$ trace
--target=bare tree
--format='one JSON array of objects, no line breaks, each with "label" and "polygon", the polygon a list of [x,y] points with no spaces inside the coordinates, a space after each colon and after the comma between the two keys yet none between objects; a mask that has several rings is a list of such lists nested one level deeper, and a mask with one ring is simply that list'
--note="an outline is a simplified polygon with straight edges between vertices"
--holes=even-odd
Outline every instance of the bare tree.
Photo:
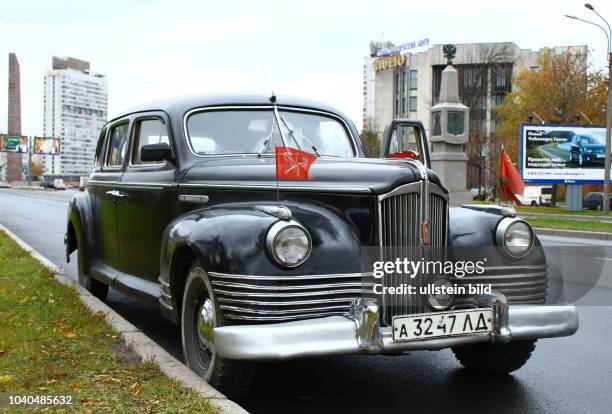
[{"label": "bare tree", "polygon": [[[515,49],[511,43],[493,43],[491,44],[481,44],[467,53],[467,63],[459,66],[459,78],[460,95],[463,103],[470,108],[470,137],[465,149],[468,156],[468,165],[472,172],[468,177],[469,185],[478,185],[479,191],[483,186],[487,191],[496,184],[497,173],[491,170],[492,160],[498,153],[498,144],[495,132],[496,120],[492,112],[496,104],[501,102],[506,94],[510,92],[513,66],[516,59]],[[478,179],[474,180],[474,171]]]},{"label": "bare tree", "polygon": [[376,131],[374,119],[368,118],[364,122],[363,129],[361,135],[362,140],[369,158],[378,158],[380,155],[380,140],[377,132]]}]

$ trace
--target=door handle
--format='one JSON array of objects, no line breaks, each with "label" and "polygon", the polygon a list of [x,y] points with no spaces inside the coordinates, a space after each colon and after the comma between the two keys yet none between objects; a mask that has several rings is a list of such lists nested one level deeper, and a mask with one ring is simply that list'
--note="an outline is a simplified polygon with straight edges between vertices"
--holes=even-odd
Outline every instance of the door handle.
[{"label": "door handle", "polygon": [[106,194],[117,198],[122,198],[127,196],[127,194],[122,193],[116,190],[110,190],[106,192]]}]

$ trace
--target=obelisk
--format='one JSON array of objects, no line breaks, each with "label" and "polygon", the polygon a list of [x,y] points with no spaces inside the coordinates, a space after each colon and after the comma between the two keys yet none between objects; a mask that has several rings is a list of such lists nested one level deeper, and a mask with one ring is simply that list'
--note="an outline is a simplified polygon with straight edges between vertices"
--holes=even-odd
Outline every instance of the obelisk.
[{"label": "obelisk", "polygon": [[[19,63],[15,53],[9,53],[9,72],[8,95],[8,136],[21,136],[21,111],[20,88],[20,72]],[[22,161],[23,153],[17,153],[7,152],[7,181],[10,183],[22,180],[23,166]]]}]

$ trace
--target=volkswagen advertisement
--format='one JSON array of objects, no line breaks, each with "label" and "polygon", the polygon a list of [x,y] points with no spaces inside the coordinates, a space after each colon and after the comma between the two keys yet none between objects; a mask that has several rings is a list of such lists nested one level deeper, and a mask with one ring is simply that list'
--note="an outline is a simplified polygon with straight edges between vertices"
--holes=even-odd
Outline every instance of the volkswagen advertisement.
[{"label": "volkswagen advertisement", "polygon": [[589,184],[602,184],[604,175],[605,145],[605,127],[599,126],[544,124],[522,124],[519,133],[519,155],[520,171],[524,181],[530,183]]}]

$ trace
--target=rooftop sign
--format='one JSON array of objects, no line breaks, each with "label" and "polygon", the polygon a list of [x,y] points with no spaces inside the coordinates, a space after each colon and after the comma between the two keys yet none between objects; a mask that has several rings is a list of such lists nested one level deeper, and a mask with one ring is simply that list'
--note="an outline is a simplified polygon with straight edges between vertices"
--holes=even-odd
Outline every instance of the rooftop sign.
[{"label": "rooftop sign", "polygon": [[428,37],[417,41],[414,41],[386,48],[381,49],[376,52],[376,57],[386,56],[399,53],[408,50],[423,46],[428,46],[430,42]]}]

